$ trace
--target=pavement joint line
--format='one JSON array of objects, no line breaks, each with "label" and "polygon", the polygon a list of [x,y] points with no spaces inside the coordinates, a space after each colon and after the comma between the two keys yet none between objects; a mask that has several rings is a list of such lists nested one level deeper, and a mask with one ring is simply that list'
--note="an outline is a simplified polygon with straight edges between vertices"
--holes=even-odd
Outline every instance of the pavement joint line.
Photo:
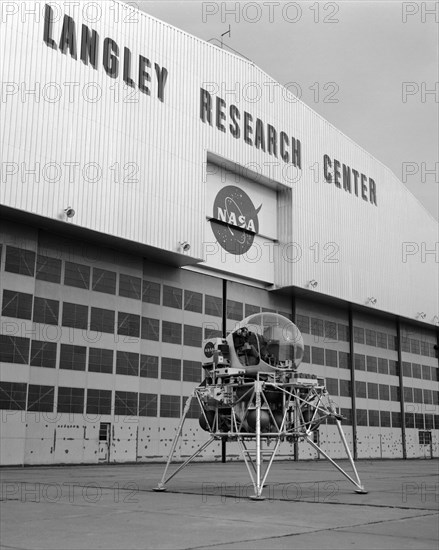
[{"label": "pavement joint line", "polygon": [[[415,508],[408,506],[401,506],[367,503],[366,504],[349,502],[327,501],[320,501],[301,499],[297,499],[276,498],[270,499],[266,498],[267,501],[271,500],[278,502],[288,502],[301,503],[338,505],[345,506],[357,506],[377,508],[412,510],[416,511],[418,510],[431,511],[431,508]],[[179,491],[166,489],[165,493],[172,494],[183,494],[187,495],[226,498],[237,499],[236,495],[220,494],[222,495],[210,494],[202,494],[185,491]],[[153,490],[147,489],[140,489],[139,492],[154,492]],[[246,500],[251,501],[246,497],[237,497],[241,500]]]},{"label": "pavement joint line", "polygon": [[[253,539],[235,540],[232,542],[216,543],[207,545],[186,547],[184,550],[198,550],[206,548],[225,546],[232,544],[238,544],[275,539],[280,539],[290,537],[295,537],[303,535],[312,535],[321,532],[329,532],[334,531],[341,532],[348,527],[352,529],[356,527],[371,525],[383,524],[393,522],[403,521],[409,519],[413,519],[412,515],[407,517],[394,519],[373,521],[369,522],[340,527],[330,527],[294,533],[279,535],[272,535],[268,537],[264,537]],[[414,517],[424,517],[437,514],[424,514]],[[350,533],[352,531],[346,531]]]}]

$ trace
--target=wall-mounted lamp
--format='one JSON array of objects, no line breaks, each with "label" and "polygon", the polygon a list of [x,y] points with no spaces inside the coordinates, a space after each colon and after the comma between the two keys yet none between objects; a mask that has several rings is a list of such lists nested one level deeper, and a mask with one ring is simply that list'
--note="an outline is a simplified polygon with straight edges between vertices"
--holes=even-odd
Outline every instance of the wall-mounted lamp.
[{"label": "wall-mounted lamp", "polygon": [[432,319],[432,323],[436,325],[439,325],[439,316],[437,315],[435,315]]},{"label": "wall-mounted lamp", "polygon": [[424,312],[418,312],[416,316],[417,319],[425,319],[426,317],[426,313]]},{"label": "wall-mounted lamp", "polygon": [[367,300],[366,304],[370,304],[375,305],[377,303],[377,299],[374,297],[368,297]]},{"label": "wall-mounted lamp", "polygon": [[64,209],[65,214],[67,218],[73,218],[75,215],[75,210],[70,206],[68,206],[68,207]]},{"label": "wall-mounted lamp", "polygon": [[317,287],[318,286],[318,282],[314,279],[308,282],[308,287],[313,288],[313,289]]},{"label": "wall-mounted lamp", "polygon": [[191,246],[189,242],[187,241],[181,241],[183,242],[179,242],[179,247],[182,251],[183,252],[187,252],[190,250]]}]

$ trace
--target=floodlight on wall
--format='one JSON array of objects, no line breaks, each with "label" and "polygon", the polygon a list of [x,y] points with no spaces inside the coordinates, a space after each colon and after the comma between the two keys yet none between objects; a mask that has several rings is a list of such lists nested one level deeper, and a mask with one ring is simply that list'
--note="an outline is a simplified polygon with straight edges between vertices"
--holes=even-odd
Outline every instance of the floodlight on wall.
[{"label": "floodlight on wall", "polygon": [[374,297],[368,297],[367,300],[366,304],[369,304],[376,305],[377,301],[378,300]]},{"label": "floodlight on wall", "polygon": [[432,323],[436,325],[439,325],[439,316],[437,315],[435,315],[432,319]]},{"label": "floodlight on wall", "polygon": [[425,319],[426,317],[426,313],[424,312],[418,312],[416,316],[417,319]]},{"label": "floodlight on wall", "polygon": [[68,207],[64,209],[65,214],[68,219],[73,218],[75,215],[75,210],[70,206],[68,206]]},{"label": "floodlight on wall", "polygon": [[191,246],[189,242],[187,241],[181,241],[183,242],[179,242],[179,248],[180,248],[182,252],[187,252],[190,250]]},{"label": "floodlight on wall", "polygon": [[307,286],[314,289],[318,286],[318,282],[314,279],[313,279],[309,281]]}]

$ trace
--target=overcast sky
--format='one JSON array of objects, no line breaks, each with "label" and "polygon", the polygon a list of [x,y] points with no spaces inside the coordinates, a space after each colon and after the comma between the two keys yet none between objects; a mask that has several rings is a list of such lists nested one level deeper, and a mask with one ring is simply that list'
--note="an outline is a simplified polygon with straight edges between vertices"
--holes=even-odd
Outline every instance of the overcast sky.
[{"label": "overcast sky", "polygon": [[[302,100],[391,169],[435,218],[439,220],[439,174],[428,174],[438,161],[438,139],[439,99],[432,93],[438,80],[438,15],[428,12],[434,8],[434,2],[367,1],[327,2],[302,1],[298,2],[219,2],[146,0],[132,3],[149,14],[205,40],[217,38],[231,26],[231,37],[224,36],[224,43],[250,59],[279,83],[296,83]],[[238,7],[236,14],[226,12],[234,7]]]}]

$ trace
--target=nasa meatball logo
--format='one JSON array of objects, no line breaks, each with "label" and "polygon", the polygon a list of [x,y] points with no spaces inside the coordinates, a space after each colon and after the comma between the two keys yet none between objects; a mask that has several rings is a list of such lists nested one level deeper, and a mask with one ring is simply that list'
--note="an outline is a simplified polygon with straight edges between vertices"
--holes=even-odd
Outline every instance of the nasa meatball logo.
[{"label": "nasa meatball logo", "polygon": [[227,186],[220,190],[215,199],[213,209],[212,231],[221,247],[231,254],[236,255],[241,255],[246,253],[251,247],[253,243],[255,235],[259,232],[259,227],[258,214],[261,209],[262,204],[256,209],[250,198],[244,191],[237,187],[233,186]]},{"label": "nasa meatball logo", "polygon": [[211,342],[207,342],[204,348],[204,353],[207,358],[211,358],[213,355],[215,348],[213,343]]}]

